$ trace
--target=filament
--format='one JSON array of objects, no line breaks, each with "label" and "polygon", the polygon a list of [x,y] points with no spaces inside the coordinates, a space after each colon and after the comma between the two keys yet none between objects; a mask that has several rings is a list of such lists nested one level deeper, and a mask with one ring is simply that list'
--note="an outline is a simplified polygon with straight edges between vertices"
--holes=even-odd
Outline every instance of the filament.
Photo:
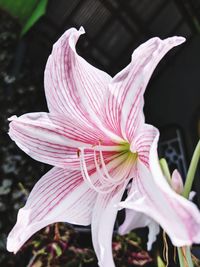
[{"label": "filament", "polygon": [[[135,154],[129,153],[125,149],[124,151],[124,146],[118,146],[120,145],[114,147],[117,148],[118,152],[115,150],[116,154],[109,158],[110,162],[106,164],[103,155],[103,151],[113,151],[114,146],[102,146],[99,141],[99,145],[88,148],[89,147],[82,147],[78,149],[79,153],[81,171],[83,178],[92,189],[99,193],[107,193],[111,192],[114,188],[124,182],[130,173],[136,158]],[[86,164],[86,158],[85,149],[90,149],[94,151],[94,162],[97,174],[97,177],[93,176],[93,177],[89,174],[87,165]],[[109,169],[114,175],[110,176]],[[99,152],[99,158],[97,156],[97,152]],[[94,178],[99,178],[97,179]],[[123,151],[122,148],[123,147]]]},{"label": "filament", "polygon": [[80,151],[81,151],[80,156],[80,161],[81,171],[83,178],[88,184],[89,186],[97,192],[100,193],[110,193],[114,188],[115,187],[111,186],[107,188],[108,187],[94,185],[88,172],[85,160],[84,148],[81,148]]}]

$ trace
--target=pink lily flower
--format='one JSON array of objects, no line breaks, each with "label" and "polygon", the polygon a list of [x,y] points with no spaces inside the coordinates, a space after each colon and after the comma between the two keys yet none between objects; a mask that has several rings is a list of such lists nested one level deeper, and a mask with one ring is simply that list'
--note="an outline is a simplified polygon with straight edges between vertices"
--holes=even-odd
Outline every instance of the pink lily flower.
[{"label": "pink lily flower", "polygon": [[[78,31],[73,28],[64,33],[56,43],[46,65],[45,76],[45,90],[49,113],[42,112],[26,114],[18,118],[14,115],[11,119],[9,135],[21,149],[36,160],[55,166],[36,183],[24,207],[19,210],[16,224],[8,236],[7,245],[8,250],[16,253],[25,242],[36,232],[47,225],[58,221],[84,225],[91,224],[93,244],[100,266],[109,267],[114,266],[111,243],[114,224],[119,207],[124,205],[129,211],[125,223],[124,231],[130,230],[136,227],[150,225],[155,221],[160,224],[170,237],[173,243],[178,246],[187,245],[200,241],[200,214],[196,206],[174,192],[167,183],[160,170],[157,155],[158,130],[152,126],[145,124],[143,112],[143,95],[153,71],[161,59],[171,48],[185,42],[183,37],[174,37],[163,40],[152,38],[133,52],[131,63],[124,69],[112,78],[107,74],[93,67],[77,54],[75,46],[80,35],[84,33],[83,27]],[[131,182],[131,187],[127,200],[119,204],[126,188]],[[152,233],[157,233],[157,227],[150,227]],[[133,214],[136,221],[131,219]],[[149,216],[147,220],[145,215]]]}]

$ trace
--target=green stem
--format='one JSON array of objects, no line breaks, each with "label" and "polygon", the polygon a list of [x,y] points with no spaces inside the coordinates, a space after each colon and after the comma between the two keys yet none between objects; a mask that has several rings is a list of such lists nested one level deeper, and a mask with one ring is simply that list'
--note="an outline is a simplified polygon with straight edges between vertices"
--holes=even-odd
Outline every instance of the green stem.
[{"label": "green stem", "polygon": [[161,158],[159,162],[160,162],[160,165],[164,175],[166,178],[170,186],[171,184],[171,176],[167,161],[166,160],[165,158]]},{"label": "green stem", "polygon": [[194,266],[193,263],[191,255],[190,247],[186,247],[186,256],[189,267],[193,267]]},{"label": "green stem", "polygon": [[180,267],[185,267],[184,262],[184,257],[182,253],[182,251],[180,247],[177,247],[178,255],[179,259]]},{"label": "green stem", "polygon": [[189,193],[191,192],[192,184],[193,184],[194,178],[196,171],[200,156],[200,139],[196,147],[190,164],[186,179],[183,192],[183,196],[188,199],[189,197]]},{"label": "green stem", "polygon": [[183,254],[183,250],[182,252],[183,247],[181,250],[181,247],[177,247],[179,260],[180,266],[181,267],[194,267],[193,262],[191,256],[190,247],[185,247],[185,257]]}]

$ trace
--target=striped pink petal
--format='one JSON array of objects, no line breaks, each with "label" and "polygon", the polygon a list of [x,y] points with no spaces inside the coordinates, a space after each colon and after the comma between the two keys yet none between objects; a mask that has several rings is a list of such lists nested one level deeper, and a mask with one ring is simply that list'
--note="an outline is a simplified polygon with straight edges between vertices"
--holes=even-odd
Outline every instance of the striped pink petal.
[{"label": "striped pink petal", "polygon": [[62,114],[69,114],[74,117],[84,119],[85,115],[90,116],[88,113],[88,109],[98,114],[101,110],[107,85],[111,78],[108,74],[94,67],[77,54],[75,47],[80,35],[84,34],[84,30],[82,27],[78,32],[75,28],[71,28],[62,35],[53,47],[52,53],[47,62],[45,73],[45,91],[50,112],[54,112]]},{"label": "striped pink petal", "polygon": [[126,215],[125,219],[123,223],[119,228],[119,234],[123,235],[127,234],[131,231],[138,228],[147,227],[149,228],[148,240],[147,245],[147,249],[150,250],[151,250],[153,242],[155,242],[155,241],[160,229],[158,224],[148,216],[140,212],[130,209],[126,209]]},{"label": "striped pink petal", "polygon": [[136,131],[139,129],[140,124],[144,123],[144,120],[142,112],[143,106],[143,95],[145,91],[146,87],[153,72],[157,65],[166,53],[172,48],[182,43],[185,39],[181,37],[174,37],[163,40],[158,39],[160,38],[153,38],[148,41],[137,48],[134,52],[132,56],[132,60],[130,64],[113,78],[112,82],[109,87],[109,92],[110,94],[107,101],[106,111],[107,117],[106,116],[107,125],[116,132],[119,132],[124,138],[130,142],[132,141]]},{"label": "striped pink petal", "polygon": [[29,197],[25,206],[19,210],[16,224],[10,233],[7,240],[7,249],[12,252],[17,252],[20,248],[35,232],[52,223],[59,222],[67,222],[75,224],[88,225],[91,223],[91,215],[96,198],[96,192],[90,189],[83,180],[80,171],[69,171],[55,167],[54,167],[36,183]]},{"label": "striped pink petal", "polygon": [[157,128],[153,127],[152,125],[144,124],[143,124],[133,140],[130,146],[130,149],[133,153],[136,152],[138,153],[138,157],[140,161],[142,161],[148,168],[149,164],[149,155],[152,144],[155,139],[156,135],[157,137],[158,132]]},{"label": "striped pink petal", "polygon": [[[10,136],[22,150],[33,158],[37,160],[54,166],[80,169],[80,161],[78,155],[78,147],[92,147],[97,144],[98,144],[99,140],[104,140],[104,144],[112,144],[108,138],[99,130],[91,127],[89,125],[80,123],[80,122],[61,115],[44,113],[32,113],[26,114],[18,118],[15,116],[11,118],[9,134]],[[93,156],[93,151],[86,151],[86,159],[88,163],[94,163]]]},{"label": "striped pink petal", "polygon": [[108,90],[108,84],[111,80],[111,77],[106,73],[94,67],[77,54],[75,47],[80,35],[84,33],[84,29],[82,27],[78,32],[75,28],[71,28],[62,35],[54,45],[52,52],[48,60],[45,71],[45,89],[49,112],[62,114],[63,116],[66,114],[72,118],[78,119],[82,123],[89,123],[103,129],[108,135],[117,140],[121,140],[118,136],[107,129],[101,119],[103,116],[103,110],[106,93]]},{"label": "striped pink petal", "polygon": [[99,194],[96,201],[93,211],[92,220],[92,236],[93,246],[97,256],[99,266],[104,267],[115,267],[112,254],[112,237],[114,225],[116,218],[118,210],[117,205],[121,199],[125,189],[125,185],[118,187],[108,194]]},{"label": "striped pink petal", "polygon": [[[138,176],[133,179],[132,186],[129,196],[126,201],[121,203],[120,206],[140,212],[141,212],[149,216],[158,223],[159,223],[169,236],[172,242],[176,246],[181,246],[190,245],[193,243],[198,243],[200,240],[200,215],[199,211],[195,205],[174,192],[169,186],[162,174],[159,165],[158,161],[153,155],[154,159],[150,161],[150,167],[155,170],[152,173],[140,160],[137,165],[137,169]],[[157,184],[157,180],[161,181]]]}]

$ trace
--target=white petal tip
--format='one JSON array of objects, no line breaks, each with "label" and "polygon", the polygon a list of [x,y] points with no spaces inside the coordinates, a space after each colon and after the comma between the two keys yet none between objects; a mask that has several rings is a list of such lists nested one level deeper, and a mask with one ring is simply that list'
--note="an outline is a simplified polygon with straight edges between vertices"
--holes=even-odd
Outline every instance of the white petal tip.
[{"label": "white petal tip", "polygon": [[123,235],[127,234],[127,233],[124,228],[123,226],[120,226],[118,230],[118,234],[121,235]]},{"label": "white petal tip", "polygon": [[147,250],[150,251],[151,251],[153,243],[156,241],[157,235],[158,235],[160,231],[160,227],[159,226],[156,222],[153,221],[148,225],[149,229],[148,239],[147,246]]},{"label": "white petal tip", "polygon": [[10,117],[9,116],[8,121],[12,121],[17,119],[18,117],[15,115],[14,115]]},{"label": "white petal tip", "polygon": [[196,192],[195,191],[191,191],[189,194],[189,200],[192,201],[193,201],[194,196],[195,198]]},{"label": "white petal tip", "polygon": [[178,36],[173,37],[175,38],[176,45],[179,45],[185,42],[186,40],[186,38],[184,37]]},{"label": "white petal tip", "polygon": [[79,29],[79,32],[82,34],[86,33],[85,32],[85,30],[83,26],[82,25]]},{"label": "white petal tip", "polygon": [[16,243],[13,239],[8,238],[7,240],[7,244],[6,247],[7,251],[8,251],[15,254],[17,253],[19,249],[16,247],[18,247]]}]

